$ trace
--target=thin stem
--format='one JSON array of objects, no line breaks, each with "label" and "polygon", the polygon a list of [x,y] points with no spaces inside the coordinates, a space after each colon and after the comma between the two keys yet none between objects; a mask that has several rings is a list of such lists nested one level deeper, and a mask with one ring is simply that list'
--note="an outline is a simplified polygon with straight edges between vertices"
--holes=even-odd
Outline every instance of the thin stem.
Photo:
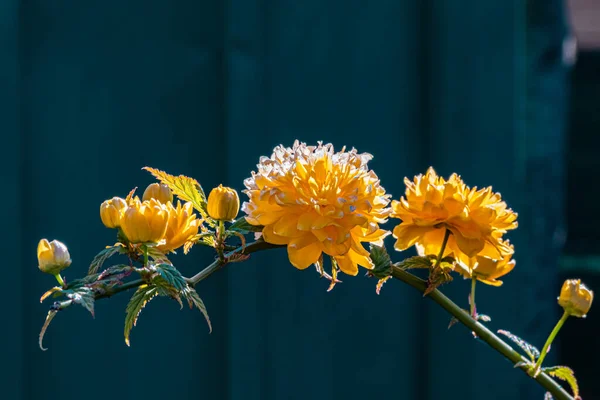
[{"label": "thin stem", "polygon": [[58,273],[54,275],[54,276],[62,288],[66,288],[67,287],[60,273]]},{"label": "thin stem", "polygon": [[470,306],[470,311],[472,318],[477,319],[476,311],[475,298],[475,292],[477,279],[474,277],[472,278],[471,291],[469,300]]},{"label": "thin stem", "polygon": [[149,260],[148,259],[148,249],[146,245],[142,245],[143,254],[144,258],[144,267],[147,267],[148,265]]},{"label": "thin stem", "polygon": [[439,252],[437,257],[436,262],[433,268],[437,268],[441,262],[449,237],[451,233],[448,229],[445,229],[445,233],[443,241]]},{"label": "thin stem", "polygon": [[[282,246],[270,244],[263,241],[259,240],[225,254],[225,260],[229,257],[238,254],[249,254],[263,250]],[[221,268],[226,264],[226,261],[216,260],[198,273],[190,278],[184,278],[189,285],[194,286]],[[106,292],[97,294],[95,297],[96,300],[110,297],[121,292],[138,287],[145,283],[146,283],[143,279],[139,279],[115,286]]]},{"label": "thin stem", "polygon": [[543,362],[550,348],[550,346],[553,341],[562,327],[564,323],[568,318],[569,314],[565,311],[560,319],[550,334],[542,349],[541,353],[535,365],[533,370],[536,374]]},{"label": "thin stem", "polygon": [[[514,364],[522,361],[527,363],[527,359],[521,355],[482,324],[478,322],[438,290],[436,288],[427,296],[438,304],[469,329],[477,334],[479,338],[508,359]],[[543,387],[552,394],[555,400],[575,400],[561,386],[545,373],[539,373],[534,379]],[[408,284],[419,291],[424,292],[427,287],[427,282],[395,266],[392,267],[392,276]]]}]

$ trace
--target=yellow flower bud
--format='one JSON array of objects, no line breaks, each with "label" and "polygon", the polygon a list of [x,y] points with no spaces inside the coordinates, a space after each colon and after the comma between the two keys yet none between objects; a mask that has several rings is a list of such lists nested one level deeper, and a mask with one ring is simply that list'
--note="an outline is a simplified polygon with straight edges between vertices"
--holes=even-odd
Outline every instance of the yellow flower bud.
[{"label": "yellow flower bud", "polygon": [[228,221],[234,220],[238,214],[240,203],[238,193],[233,189],[219,185],[219,187],[213,189],[210,193],[208,199],[208,205],[207,210],[209,215],[215,220]]},{"label": "yellow flower bud", "polygon": [[171,190],[167,185],[156,183],[152,183],[147,187],[142,196],[142,200],[145,201],[152,199],[156,199],[161,203],[165,204],[173,201],[173,194]]},{"label": "yellow flower bud", "polygon": [[182,206],[178,200],[177,207],[174,207],[172,203],[168,203],[167,205],[169,216],[169,220],[165,237],[165,243],[156,247],[160,250],[164,252],[175,250],[183,245],[194,236],[197,234],[202,221],[196,217],[191,202],[187,202]]},{"label": "yellow flower bud", "polygon": [[71,263],[70,255],[66,246],[61,242],[57,240],[50,242],[46,239],[42,239],[38,244],[37,253],[39,268],[42,271],[54,275],[58,274],[60,271],[68,267]]},{"label": "yellow flower bud", "polygon": [[101,205],[100,209],[100,213],[101,219],[104,225],[109,228],[118,228],[120,225],[121,219],[123,215],[127,208],[127,204],[124,199],[117,197],[113,197],[112,199],[104,201]]},{"label": "yellow flower bud", "polygon": [[151,199],[148,201],[140,202],[137,198],[132,201],[121,219],[121,228],[124,234],[131,243],[147,243],[151,242],[156,243],[160,241],[164,238],[167,229],[168,219],[168,210],[166,206],[155,199]]},{"label": "yellow flower bud", "polygon": [[563,285],[558,299],[558,303],[569,315],[577,317],[585,317],[591,307],[593,299],[593,292],[586,287],[579,279],[572,279],[570,280],[566,280]]}]

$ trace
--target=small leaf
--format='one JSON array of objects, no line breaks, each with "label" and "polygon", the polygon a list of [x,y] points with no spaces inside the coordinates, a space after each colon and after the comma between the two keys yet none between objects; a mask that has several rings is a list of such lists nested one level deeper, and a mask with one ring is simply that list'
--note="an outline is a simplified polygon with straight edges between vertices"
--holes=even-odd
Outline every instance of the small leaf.
[{"label": "small leaf", "polygon": [[508,331],[504,330],[498,330],[498,333],[503,335],[507,337],[514,343],[524,351],[529,357],[532,363],[535,363],[536,359],[541,355],[538,349],[524,340]]},{"label": "small leaf", "polygon": [[438,266],[430,270],[430,272],[427,283],[427,287],[424,292],[423,296],[427,296],[429,294],[438,287],[448,282],[452,281],[453,278],[450,274],[450,269]]},{"label": "small leaf", "polygon": [[491,321],[491,317],[487,316],[489,315],[482,314],[478,314],[476,319],[485,322],[489,322]]},{"label": "small leaf", "polygon": [[392,269],[392,263],[389,255],[386,250],[385,246],[379,246],[372,244],[370,246],[370,257],[374,264],[374,268],[369,271],[368,274],[379,279],[385,278],[391,275]]},{"label": "small leaf", "polygon": [[112,266],[103,271],[98,277],[97,280],[103,280],[107,278],[107,277],[111,277],[117,275],[118,275],[122,277],[129,275],[131,272],[135,270],[134,268],[128,265],[120,264],[122,265],[118,265]]},{"label": "small leaf", "polygon": [[74,280],[70,282],[69,281],[68,287],[69,289],[74,290],[83,286],[88,285],[95,283],[98,279],[99,274],[95,273],[95,274],[88,275],[81,279]]},{"label": "small leaf", "polygon": [[41,297],[40,299],[40,303],[41,303],[47,298],[51,295],[56,292],[61,292],[63,289],[60,287],[54,287],[44,293]]},{"label": "small leaf", "polygon": [[247,234],[253,232],[262,232],[264,226],[257,225],[253,225],[248,222],[245,217],[242,216],[235,221],[229,226],[228,230],[236,232],[243,234]]},{"label": "small leaf", "polygon": [[209,328],[209,332],[212,332],[212,327],[210,319],[205,306],[202,300],[198,294],[193,288],[188,286],[184,290],[182,293],[188,302],[190,309],[194,307],[198,308],[205,318]]},{"label": "small leaf", "polygon": [[82,287],[74,291],[65,291],[68,298],[73,300],[73,302],[81,305],[89,311],[94,318],[94,306],[95,300],[93,291],[91,289],[86,287]]},{"label": "small leaf", "polygon": [[579,397],[579,389],[577,381],[574,374],[574,371],[570,368],[566,366],[554,366],[552,367],[543,368],[542,371],[550,375],[559,379],[567,382],[571,388],[575,398]]},{"label": "small leaf", "polygon": [[460,321],[455,317],[452,317],[450,320],[449,324],[447,328],[448,329],[449,329],[457,323]]},{"label": "small leaf", "polygon": [[172,262],[168,259],[167,255],[166,255],[155,247],[152,247],[148,246],[147,249],[148,256],[156,263],[165,264],[171,264],[172,266]]},{"label": "small leaf", "polygon": [[176,291],[181,292],[187,285],[185,279],[177,269],[173,265],[169,264],[159,264],[154,266],[155,271],[159,274],[159,276],[167,282],[169,286],[173,287]]},{"label": "small leaf", "polygon": [[401,269],[406,270],[418,268],[427,269],[432,267],[432,260],[428,257],[418,256],[414,256],[406,259],[396,265]]},{"label": "small leaf", "polygon": [[143,285],[138,288],[130,300],[126,308],[126,315],[124,331],[125,343],[130,347],[130,341],[129,337],[131,329],[136,325],[141,310],[145,307],[148,302],[158,295],[156,286],[152,285]]},{"label": "small leaf", "polygon": [[388,280],[392,278],[391,274],[390,276],[386,276],[386,277],[378,280],[376,287],[376,294],[379,295],[383,286]]},{"label": "small leaf", "polygon": [[43,347],[43,339],[46,331],[50,323],[55,316],[58,311],[59,310],[50,310],[48,313],[42,328],[39,335],[39,346],[42,351],[46,351],[48,349]]},{"label": "small leaf", "polygon": [[532,365],[532,364],[526,361],[519,361],[512,367],[515,368],[522,368],[526,370],[530,370],[529,369]]},{"label": "small leaf", "polygon": [[201,186],[198,181],[190,177],[184,175],[174,176],[160,170],[149,167],[144,167],[143,169],[149,172],[161,182],[169,187],[176,196],[178,196],[181,200],[191,202],[193,207],[200,213],[203,218],[210,226],[214,226],[214,222],[208,215],[206,211],[207,207],[206,196]]},{"label": "small leaf", "polygon": [[112,256],[118,253],[120,249],[120,246],[113,246],[104,249],[97,254],[94,258],[91,263],[88,271],[88,275],[96,274],[102,266],[105,261]]}]

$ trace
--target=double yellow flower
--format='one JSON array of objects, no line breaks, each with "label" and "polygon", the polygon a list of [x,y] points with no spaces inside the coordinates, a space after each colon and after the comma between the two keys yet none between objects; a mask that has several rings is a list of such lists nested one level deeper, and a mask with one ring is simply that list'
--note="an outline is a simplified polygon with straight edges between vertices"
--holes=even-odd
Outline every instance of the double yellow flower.
[{"label": "double yellow flower", "polygon": [[468,187],[457,174],[452,174],[447,180],[437,175],[433,168],[429,168],[425,175],[417,175],[412,182],[405,177],[406,190],[405,195],[398,201],[392,201],[392,217],[402,221],[392,232],[396,239],[395,248],[401,251],[415,245],[421,255],[439,255],[446,231],[450,232],[443,255],[453,255],[456,261],[455,270],[468,278],[475,278],[487,284],[498,286],[503,283],[497,279],[513,270],[516,261],[511,260],[515,248],[507,241],[503,239],[503,234],[517,227],[517,214],[507,207],[499,193],[494,193],[490,187],[482,189]]},{"label": "double yellow flower", "polygon": [[102,222],[109,228],[120,228],[122,232],[130,243],[157,243],[159,250],[164,252],[173,251],[180,247],[197,234],[202,222],[193,211],[191,201],[182,205],[179,200],[176,207],[172,204],[173,196],[171,191],[166,185],[153,183],[145,190],[142,200],[136,197],[128,201],[119,197],[115,197],[102,203],[100,207],[100,214]]}]

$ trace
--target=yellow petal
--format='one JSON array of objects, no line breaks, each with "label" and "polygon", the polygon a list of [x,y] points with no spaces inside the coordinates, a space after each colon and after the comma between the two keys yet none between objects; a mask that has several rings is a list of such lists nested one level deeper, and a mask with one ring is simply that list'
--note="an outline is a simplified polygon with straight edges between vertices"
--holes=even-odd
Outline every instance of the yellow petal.
[{"label": "yellow petal", "polygon": [[284,245],[289,243],[290,242],[290,238],[277,235],[273,232],[273,226],[269,225],[264,227],[262,232],[264,241],[268,243],[274,244],[277,245]]},{"label": "yellow petal", "polygon": [[288,256],[292,265],[299,269],[305,269],[318,261],[322,253],[322,250],[319,242],[314,237],[310,238],[313,235],[306,235],[293,239],[288,245]]}]

